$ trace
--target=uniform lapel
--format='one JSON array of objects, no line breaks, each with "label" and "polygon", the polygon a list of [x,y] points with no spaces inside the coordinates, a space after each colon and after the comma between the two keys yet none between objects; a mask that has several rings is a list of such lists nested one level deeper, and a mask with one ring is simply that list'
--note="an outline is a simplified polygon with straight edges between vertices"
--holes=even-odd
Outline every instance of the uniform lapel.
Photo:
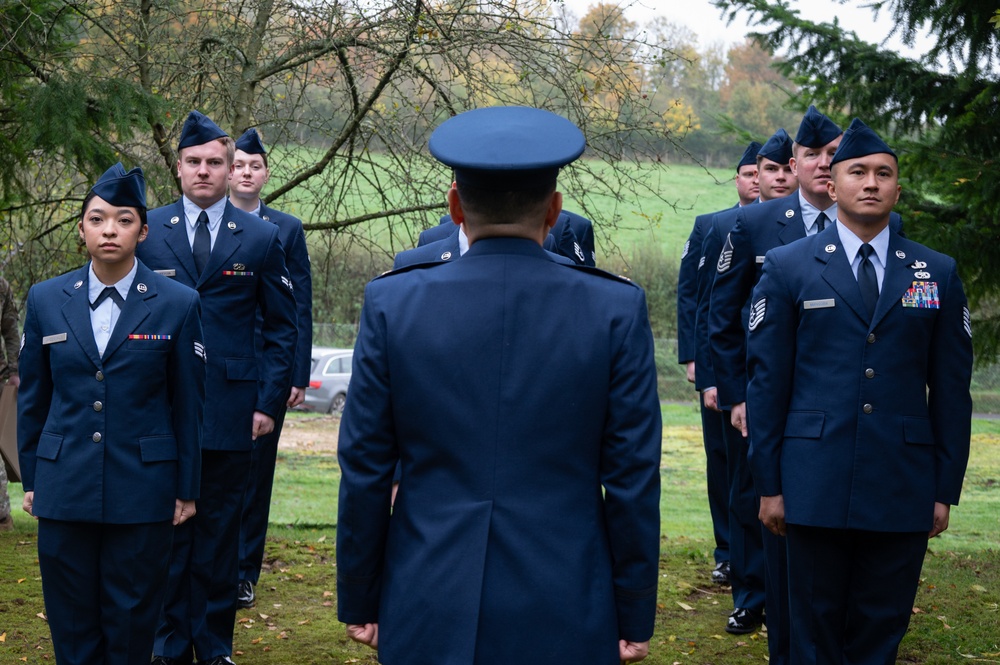
[{"label": "uniform lapel", "polygon": [[88,282],[88,270],[86,266],[69,277],[63,289],[68,298],[61,308],[68,325],[81,347],[96,366],[100,368],[102,364],[100,354],[97,348],[91,321]]},{"label": "uniform lapel", "polygon": [[192,284],[198,282],[198,274],[194,263],[191,243],[188,238],[185,213],[182,198],[176,205],[171,219],[177,218],[179,222],[173,223],[169,221],[163,222],[166,228],[165,243],[171,250],[181,265],[188,274]]},{"label": "uniform lapel", "polygon": [[227,201],[212,251],[207,264],[203,273],[197,280],[197,287],[201,287],[205,283],[214,275],[218,275],[241,244],[237,234],[242,233],[242,222],[234,221],[234,214],[235,208]]},{"label": "uniform lapel", "polygon": [[[805,230],[798,202],[798,196],[797,192],[793,192],[788,198],[792,199],[787,207],[781,213],[777,221],[782,227],[778,234],[781,243],[785,245],[800,239],[806,237]],[[791,216],[787,215],[790,211]]]},{"label": "uniform lapel", "polygon": [[151,276],[151,271],[140,263],[127,298],[107,344],[103,357],[103,362],[107,363],[109,359],[121,345],[149,315],[150,311],[145,300],[156,296],[155,284]]},{"label": "uniform lapel", "polygon": [[895,233],[890,232],[890,236],[883,283],[872,322],[873,326],[881,320],[903,296],[912,283],[914,272],[906,267],[914,261],[916,257],[908,256],[903,250],[903,240]]},{"label": "uniform lapel", "polygon": [[[817,237],[816,259],[827,263],[822,272],[822,277],[838,294],[841,298],[856,314],[863,321],[868,322],[868,314],[855,276],[851,267],[851,257],[847,257],[836,230],[836,225],[831,225]],[[826,250],[831,247],[835,248],[831,252]]]}]

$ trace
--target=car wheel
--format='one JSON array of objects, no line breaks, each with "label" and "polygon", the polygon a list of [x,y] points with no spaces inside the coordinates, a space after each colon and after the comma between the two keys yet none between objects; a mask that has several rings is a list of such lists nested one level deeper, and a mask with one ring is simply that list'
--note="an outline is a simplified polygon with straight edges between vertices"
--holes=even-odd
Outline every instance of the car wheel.
[{"label": "car wheel", "polygon": [[346,402],[346,393],[337,393],[332,400],[329,413],[334,414],[338,414],[343,413]]}]

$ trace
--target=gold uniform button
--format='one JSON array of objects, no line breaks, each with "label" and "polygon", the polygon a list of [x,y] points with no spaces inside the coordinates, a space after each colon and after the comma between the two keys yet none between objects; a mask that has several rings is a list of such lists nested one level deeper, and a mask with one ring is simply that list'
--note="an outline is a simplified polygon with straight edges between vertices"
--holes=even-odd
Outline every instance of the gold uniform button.
[{"label": "gold uniform button", "polygon": [[96,380],[100,382],[104,380],[104,375],[102,371],[97,371],[95,376]]},{"label": "gold uniform button", "polygon": [[97,443],[101,442],[102,438],[102,434],[99,432],[95,432],[92,437],[93,441]]},{"label": "gold uniform button", "polygon": [[875,375],[875,371],[871,368],[869,368],[865,370],[865,376],[870,379],[874,377]]},{"label": "gold uniform button", "polygon": [[876,336],[874,333],[870,333],[867,337],[867,341],[870,345],[876,341]]},{"label": "gold uniform button", "polygon": [[863,406],[863,410],[865,414],[871,414],[873,411],[873,406],[870,404],[866,404]]},{"label": "gold uniform button", "polygon": [[98,412],[102,411],[103,407],[103,405],[101,401],[96,401],[93,405],[94,411]]}]

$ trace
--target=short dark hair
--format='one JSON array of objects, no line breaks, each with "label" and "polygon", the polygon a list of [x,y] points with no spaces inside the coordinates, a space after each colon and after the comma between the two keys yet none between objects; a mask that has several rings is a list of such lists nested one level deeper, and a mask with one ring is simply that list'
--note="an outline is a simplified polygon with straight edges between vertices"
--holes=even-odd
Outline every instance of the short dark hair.
[{"label": "short dark hair", "polygon": [[500,225],[517,223],[526,217],[543,214],[549,198],[555,191],[556,186],[554,182],[530,188],[513,191],[495,191],[468,185],[459,185],[457,189],[463,210],[486,223]]},{"label": "short dark hair", "polygon": [[[80,219],[82,220],[92,199],[98,195],[91,189],[83,201],[80,213]],[[142,225],[144,226],[148,225],[147,218],[147,210],[145,207],[125,206],[128,207],[134,207],[138,211],[138,215]]]}]

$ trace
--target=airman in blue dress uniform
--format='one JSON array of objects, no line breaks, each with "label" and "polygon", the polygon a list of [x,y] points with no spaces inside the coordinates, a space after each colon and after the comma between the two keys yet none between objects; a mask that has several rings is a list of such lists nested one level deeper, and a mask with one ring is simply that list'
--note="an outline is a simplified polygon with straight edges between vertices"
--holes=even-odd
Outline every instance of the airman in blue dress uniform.
[{"label": "airman in blue dress uniform", "polygon": [[[562,197],[555,189],[558,169],[584,152],[584,135],[568,120],[536,108],[481,108],[448,119],[430,138],[431,153],[454,170],[458,187],[449,193],[450,214],[468,230],[470,249],[461,260],[418,264],[383,275],[368,284],[354,359],[351,392],[341,424],[338,452],[342,471],[337,537],[338,615],[352,638],[377,647],[385,665],[507,664],[524,660],[615,665],[644,658],[653,629],[658,571],[660,419],[651,333],[643,291],[630,282],[590,267],[554,262],[541,245],[559,215]],[[391,477],[399,459],[404,479],[390,516]]]},{"label": "airman in blue dress uniform", "polygon": [[[712,572],[712,580],[719,584],[728,584],[730,565],[729,542],[729,486],[725,442],[723,434],[726,424],[715,402],[707,405],[701,385],[714,394],[714,379],[711,375],[711,365],[704,366],[704,382],[698,382],[697,349],[699,345],[708,346],[707,334],[698,337],[697,317],[700,296],[708,290],[698,285],[706,281],[704,266],[701,251],[705,236],[717,211],[697,216],[690,235],[683,248],[679,266],[677,293],[678,362],[686,366],[687,378],[699,391],[704,446],[706,454],[706,476],[710,509],[716,546],[714,552],[715,568]],[[758,195],[756,157],[762,144],[754,141],[747,146],[737,165],[735,179],[739,200],[733,209],[756,202]]]},{"label": "airman in blue dress uniform", "polygon": [[959,500],[969,452],[972,404],[969,391],[972,363],[970,314],[954,260],[900,236],[892,227],[889,214],[899,195],[897,156],[874,131],[855,119],[834,154],[828,191],[837,204],[837,221],[821,233],[767,252],[760,281],[754,289],[748,331],[750,463],[761,500],[760,519],[771,532],[786,535],[791,615],[791,661],[793,665],[846,663],[892,665],[909,620],[928,539],[947,528],[950,510]]},{"label": "airman in blue dress uniform", "polygon": [[[234,206],[277,225],[296,304],[297,337],[292,376],[292,386],[285,406],[292,408],[302,403],[309,382],[312,365],[312,287],[310,261],[302,223],[298,218],[266,206],[259,198],[260,191],[270,178],[267,153],[257,129],[249,128],[236,140],[235,171],[231,187],[230,201]],[[255,590],[263,561],[278,442],[286,413],[283,407],[276,417],[273,432],[257,438],[252,453],[250,479],[243,501],[240,534],[240,569],[238,603],[239,607],[253,607],[256,597]],[[263,356],[263,338],[257,335],[257,354]],[[258,310],[257,329],[261,328],[264,320]]]},{"label": "airman in blue dress uniform", "polygon": [[25,510],[38,518],[38,550],[46,612],[58,665],[136,665],[150,660],[158,613],[163,598],[174,526],[193,516],[200,489],[201,454],[200,447],[206,368],[198,292],[158,275],[135,258],[136,245],[147,238],[145,184],[141,168],[125,172],[120,162],[103,174],[86,198],[78,227],[93,260],[83,268],[35,285],[29,292],[20,360],[18,435]]},{"label": "airman in blue dress uniform", "polygon": [[[155,663],[187,665],[197,655],[200,662],[218,665],[230,662],[237,599],[239,534],[242,499],[247,485],[253,440],[270,432],[289,395],[296,344],[296,306],[276,225],[234,208],[225,195],[233,170],[234,143],[212,120],[193,110],[184,123],[178,146],[178,171],[183,193],[181,200],[149,212],[149,237],[140,247],[139,258],[158,272],[200,292],[208,360],[206,386],[210,399],[206,405],[202,441],[202,482],[198,516],[177,530],[174,541],[168,590],[154,648]],[[259,356],[255,342],[257,309],[264,315],[259,329],[264,348]]]}]

